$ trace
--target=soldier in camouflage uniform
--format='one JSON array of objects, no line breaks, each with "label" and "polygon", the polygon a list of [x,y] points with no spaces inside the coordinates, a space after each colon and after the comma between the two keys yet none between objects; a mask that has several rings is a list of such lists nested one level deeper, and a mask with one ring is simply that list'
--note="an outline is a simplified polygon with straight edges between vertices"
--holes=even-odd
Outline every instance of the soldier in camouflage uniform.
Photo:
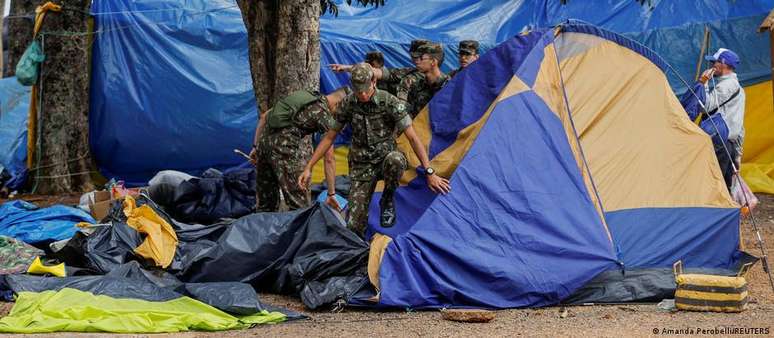
[{"label": "soldier in camouflage uniform", "polygon": [[369,64],[362,63],[354,66],[351,71],[351,81],[354,92],[345,98],[336,117],[336,124],[323,138],[298,180],[299,186],[307,186],[311,172],[311,168],[331,146],[337,135],[347,124],[352,127],[352,145],[349,155],[350,175],[352,182],[349,195],[350,210],[347,225],[353,231],[364,237],[367,224],[369,205],[378,180],[384,180],[384,190],[380,201],[381,211],[380,223],[384,227],[392,226],[395,222],[394,193],[398,186],[400,177],[407,167],[406,156],[397,148],[396,139],[400,134],[405,134],[425,170],[429,188],[438,193],[447,193],[450,188],[447,180],[434,174],[434,170],[431,166],[424,146],[417,136],[412,126],[412,121],[405,111],[405,103],[387,92],[376,88],[376,79]]},{"label": "soldier in camouflage uniform", "polygon": [[[293,210],[306,207],[311,204],[311,197],[308,190],[295,184],[297,177],[302,173],[304,166],[312,155],[311,135],[316,132],[325,133],[335,125],[334,113],[338,104],[345,96],[344,88],[326,96],[317,94],[317,99],[295,112],[288,126],[280,128],[270,128],[266,122],[273,110],[262,114],[255,134],[253,150],[250,155],[256,166],[256,186],[257,204],[256,208],[258,212],[279,211],[280,191],[289,210]],[[339,206],[335,199],[335,162],[332,149],[326,154],[325,174],[328,185],[328,198],[325,202],[337,208]]]},{"label": "soldier in camouflage uniform", "polygon": [[[377,88],[384,90],[393,95],[396,95],[397,89],[404,78],[410,74],[417,73],[417,68],[411,67],[388,68],[384,66],[383,59],[383,55],[381,66],[376,66],[368,56],[375,52],[370,52],[368,53],[364,62],[369,64],[373,67],[373,71],[377,79]],[[409,52],[412,62],[416,64],[417,60],[422,55],[417,52],[418,48],[431,42],[429,40],[421,39],[416,39],[411,42]],[[349,71],[353,65],[331,64],[330,68],[336,72],[340,72]]]},{"label": "soldier in camouflage uniform", "polygon": [[463,69],[479,58],[479,45],[478,41],[474,40],[464,40],[459,42],[458,51],[458,59],[460,67],[452,71],[448,74],[450,78],[452,78]]},{"label": "soldier in camouflage uniform", "polygon": [[440,71],[440,65],[443,61],[443,49],[439,44],[433,43],[429,43],[418,48],[418,53],[421,55],[415,62],[418,72],[406,76],[401,82],[396,95],[398,98],[407,102],[407,110],[413,120],[432,98],[448,81],[449,77]]}]

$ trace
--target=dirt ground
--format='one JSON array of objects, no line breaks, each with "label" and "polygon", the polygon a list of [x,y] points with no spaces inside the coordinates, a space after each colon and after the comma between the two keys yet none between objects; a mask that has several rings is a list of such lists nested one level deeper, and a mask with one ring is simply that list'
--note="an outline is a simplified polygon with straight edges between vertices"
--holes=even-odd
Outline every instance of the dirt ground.
[{"label": "dirt ground", "polygon": [[[540,336],[551,337],[562,336],[585,337],[654,336],[692,335],[718,335],[706,330],[719,329],[732,330],[721,336],[774,336],[774,293],[760,264],[756,264],[748,277],[751,301],[746,312],[735,314],[688,312],[668,312],[657,309],[657,304],[559,307],[535,309],[518,309],[497,311],[495,321],[483,324],[464,324],[443,320],[438,311],[401,311],[381,312],[358,309],[346,309],[338,314],[327,311],[307,311],[299,300],[291,297],[266,294],[260,295],[262,301],[298,311],[308,315],[309,319],[274,325],[260,326],[247,330],[212,333],[198,332],[153,335],[153,337],[221,337],[296,336],[337,337],[376,336]],[[761,203],[755,211],[762,237],[766,240],[769,258],[774,256],[774,195],[759,195]],[[745,221],[743,225],[744,246],[749,253],[760,256],[755,240],[755,235],[749,222]],[[46,197],[34,196],[21,196],[41,205],[53,203],[77,203],[77,196]],[[48,336],[61,337],[103,337],[108,335],[63,333]],[[6,313],[11,304],[0,304],[0,315]],[[145,337],[149,335],[125,335],[132,337]]]}]

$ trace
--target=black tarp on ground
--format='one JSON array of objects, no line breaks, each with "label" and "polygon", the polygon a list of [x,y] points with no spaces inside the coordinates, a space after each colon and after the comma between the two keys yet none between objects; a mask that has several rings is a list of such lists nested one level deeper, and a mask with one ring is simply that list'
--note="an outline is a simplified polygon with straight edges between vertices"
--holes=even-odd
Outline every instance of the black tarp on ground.
[{"label": "black tarp on ground", "polygon": [[98,295],[106,295],[115,298],[129,298],[153,301],[165,301],[178,298],[182,295],[189,296],[221,310],[231,313],[245,315],[253,314],[263,310],[256,293],[250,285],[243,283],[231,282],[209,283],[183,283],[173,276],[163,271],[150,271],[142,269],[137,262],[130,262],[120,266],[104,275],[66,277],[62,278],[21,275],[5,275],[6,283],[11,290],[16,293],[23,291],[41,292],[48,290],[56,291],[65,288],[72,288]]},{"label": "black tarp on ground", "polygon": [[[656,302],[666,299],[674,298],[676,284],[673,271],[669,268],[652,268],[648,269],[622,270],[613,270],[602,272],[562,302],[566,304],[603,303],[650,302]],[[744,252],[739,260],[739,265],[735,270],[715,269],[701,269],[689,268],[685,269],[685,273],[691,273],[727,276],[735,276],[744,264],[750,263],[754,264],[760,259]]]},{"label": "black tarp on ground", "polygon": [[288,294],[299,294],[307,307],[313,309],[355,292],[367,279],[366,269],[368,256],[368,244],[347,228],[339,214],[328,207],[318,203],[309,208],[286,213],[262,213],[245,216],[231,223],[213,246],[193,254],[182,252],[183,256],[191,258],[181,264],[185,267],[179,274],[182,280],[193,282],[238,281],[252,284],[257,290]]},{"label": "black tarp on ground", "polygon": [[[368,245],[354,233],[347,229],[340,215],[325,205],[316,204],[309,208],[292,212],[252,214],[241,218],[212,225],[188,224],[175,221],[145,195],[137,199],[138,205],[148,204],[160,216],[169,222],[176,231],[178,244],[173,261],[166,271],[186,283],[235,282],[248,283],[258,290],[277,293],[299,295],[304,303],[312,309],[346,298],[367,282]],[[132,261],[155,274],[156,269],[134,254],[134,250],[143,240],[142,235],[127,225],[120,203],[116,203],[105,220],[112,222],[113,226],[98,226],[89,237],[79,232],[64,248],[52,255],[72,267],[80,267],[97,274],[110,274]]]},{"label": "black tarp on ground", "polygon": [[215,169],[209,169],[203,173],[201,178],[195,177],[181,183],[175,190],[175,195],[171,205],[164,205],[165,209],[170,212],[171,216],[180,221],[207,224],[213,223],[223,218],[237,218],[249,214],[254,210],[256,202],[255,173],[254,168],[234,169],[223,174]]}]

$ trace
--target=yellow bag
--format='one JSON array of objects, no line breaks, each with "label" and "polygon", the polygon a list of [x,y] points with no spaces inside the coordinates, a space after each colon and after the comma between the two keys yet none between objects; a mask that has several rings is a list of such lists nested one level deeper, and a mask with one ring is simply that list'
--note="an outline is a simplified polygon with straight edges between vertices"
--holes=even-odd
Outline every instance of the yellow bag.
[{"label": "yellow bag", "polygon": [[724,312],[741,312],[745,310],[748,302],[748,293],[747,282],[744,276],[753,263],[745,264],[736,277],[699,274],[683,274],[682,262],[678,261],[673,266],[677,286],[675,294],[675,305],[678,310]]}]

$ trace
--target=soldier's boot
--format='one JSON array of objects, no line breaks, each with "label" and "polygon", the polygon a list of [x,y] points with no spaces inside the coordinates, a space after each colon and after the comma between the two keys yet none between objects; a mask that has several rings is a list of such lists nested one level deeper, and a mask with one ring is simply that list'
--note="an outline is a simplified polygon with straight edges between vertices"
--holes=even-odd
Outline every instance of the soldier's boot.
[{"label": "soldier's boot", "polygon": [[381,212],[380,223],[382,227],[387,228],[391,227],[395,224],[396,216],[394,201],[394,188],[388,190],[385,186],[385,189],[382,194],[380,201]]},{"label": "soldier's boot", "polygon": [[400,151],[391,151],[385,158],[383,165],[384,189],[380,201],[381,212],[380,223],[383,228],[392,227],[396,221],[396,213],[394,199],[394,193],[398,186],[400,177],[408,164],[405,157]]}]

